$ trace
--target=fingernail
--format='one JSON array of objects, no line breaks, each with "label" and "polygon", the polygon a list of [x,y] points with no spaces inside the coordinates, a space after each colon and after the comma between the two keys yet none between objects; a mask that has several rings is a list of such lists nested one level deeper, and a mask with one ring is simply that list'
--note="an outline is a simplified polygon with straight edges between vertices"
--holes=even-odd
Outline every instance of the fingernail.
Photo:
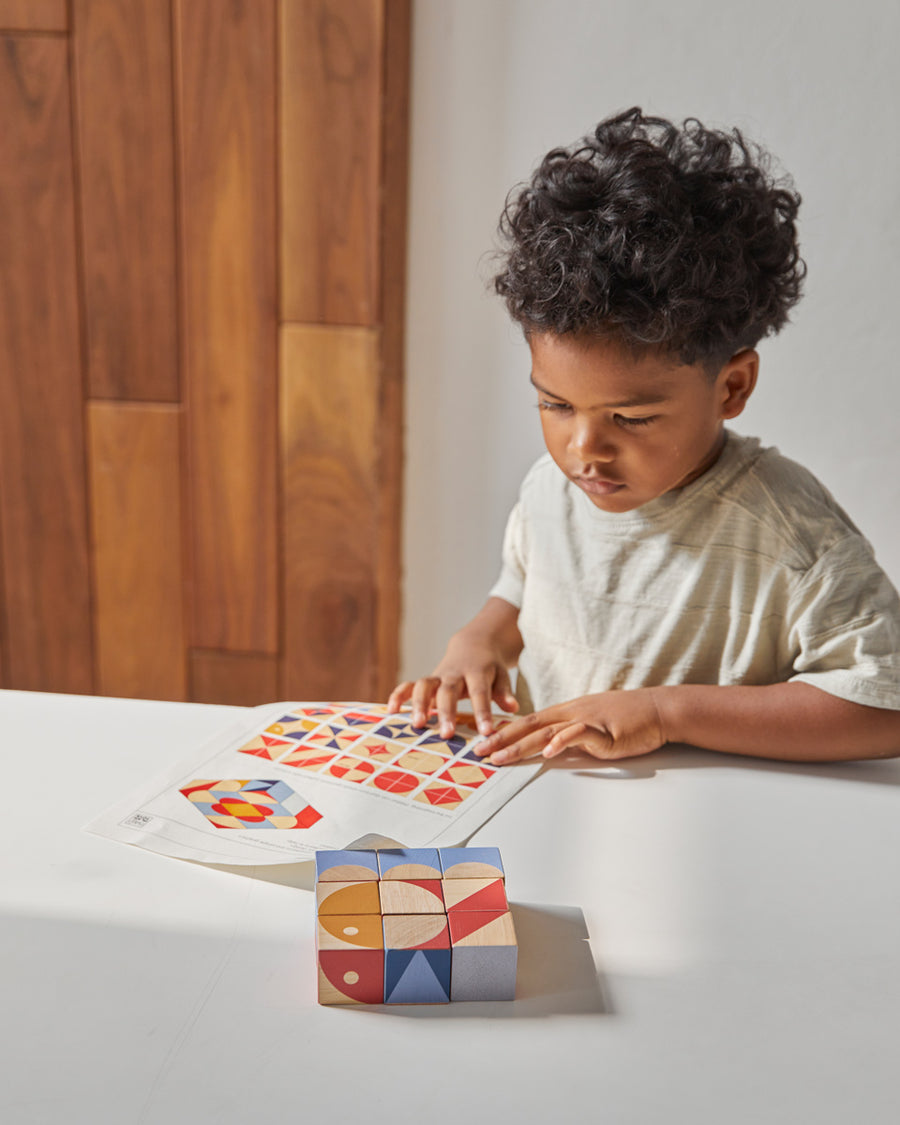
[{"label": "fingernail", "polygon": [[489,757],[492,764],[502,764],[508,759],[508,753],[502,750],[496,752]]},{"label": "fingernail", "polygon": [[486,735],[490,735],[493,731],[493,725],[490,719],[481,719],[478,728],[481,734]]},{"label": "fingernail", "polygon": [[449,739],[453,734],[453,726],[448,722],[442,722],[440,725],[440,736],[445,739]]}]

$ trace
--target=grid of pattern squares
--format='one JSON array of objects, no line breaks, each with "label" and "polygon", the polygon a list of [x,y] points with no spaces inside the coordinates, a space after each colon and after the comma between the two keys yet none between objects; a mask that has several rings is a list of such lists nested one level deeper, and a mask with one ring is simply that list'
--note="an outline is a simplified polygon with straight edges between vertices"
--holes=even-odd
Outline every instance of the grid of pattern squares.
[{"label": "grid of pattern squares", "polygon": [[498,772],[475,755],[474,746],[480,739],[474,729],[458,723],[458,733],[447,741],[438,735],[434,719],[424,728],[413,728],[407,714],[388,713],[386,709],[370,705],[315,704],[299,706],[266,727],[239,751],[350,785],[370,786],[395,797],[412,800],[434,808],[455,809]]},{"label": "grid of pattern squares", "polygon": [[500,854],[496,847],[322,851],[316,853],[318,1001],[322,1004],[404,1004],[478,1000],[512,1000],[515,994],[517,942],[505,890],[505,878]]}]

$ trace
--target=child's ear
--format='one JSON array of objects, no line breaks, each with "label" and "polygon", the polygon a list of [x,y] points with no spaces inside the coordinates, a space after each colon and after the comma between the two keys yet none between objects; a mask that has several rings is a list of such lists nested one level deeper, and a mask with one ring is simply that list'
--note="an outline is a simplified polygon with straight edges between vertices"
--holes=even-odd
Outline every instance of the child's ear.
[{"label": "child's ear", "polygon": [[755,387],[759,368],[759,356],[755,349],[745,349],[735,354],[720,371],[717,381],[721,389],[721,418],[732,419],[741,414]]}]

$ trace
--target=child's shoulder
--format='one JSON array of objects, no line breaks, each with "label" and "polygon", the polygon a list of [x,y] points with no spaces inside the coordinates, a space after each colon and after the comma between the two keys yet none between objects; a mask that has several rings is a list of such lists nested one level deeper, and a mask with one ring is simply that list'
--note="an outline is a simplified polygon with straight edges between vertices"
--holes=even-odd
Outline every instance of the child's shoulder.
[{"label": "child's shoulder", "polygon": [[853,542],[869,548],[858,528],[826,487],[808,468],[784,455],[776,448],[761,445],[757,439],[731,434],[730,441],[734,470],[718,495],[719,502],[740,512],[743,519],[771,537],[773,550],[782,550],[785,563],[805,568],[839,544]]}]

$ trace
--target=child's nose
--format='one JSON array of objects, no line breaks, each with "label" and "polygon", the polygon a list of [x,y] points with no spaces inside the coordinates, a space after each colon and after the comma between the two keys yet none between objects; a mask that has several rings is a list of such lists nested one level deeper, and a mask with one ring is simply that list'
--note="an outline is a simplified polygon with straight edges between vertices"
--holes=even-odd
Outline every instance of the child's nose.
[{"label": "child's nose", "polygon": [[613,434],[605,427],[591,421],[585,421],[575,426],[570,444],[573,453],[585,462],[594,461],[612,461],[616,455],[616,446]]}]

